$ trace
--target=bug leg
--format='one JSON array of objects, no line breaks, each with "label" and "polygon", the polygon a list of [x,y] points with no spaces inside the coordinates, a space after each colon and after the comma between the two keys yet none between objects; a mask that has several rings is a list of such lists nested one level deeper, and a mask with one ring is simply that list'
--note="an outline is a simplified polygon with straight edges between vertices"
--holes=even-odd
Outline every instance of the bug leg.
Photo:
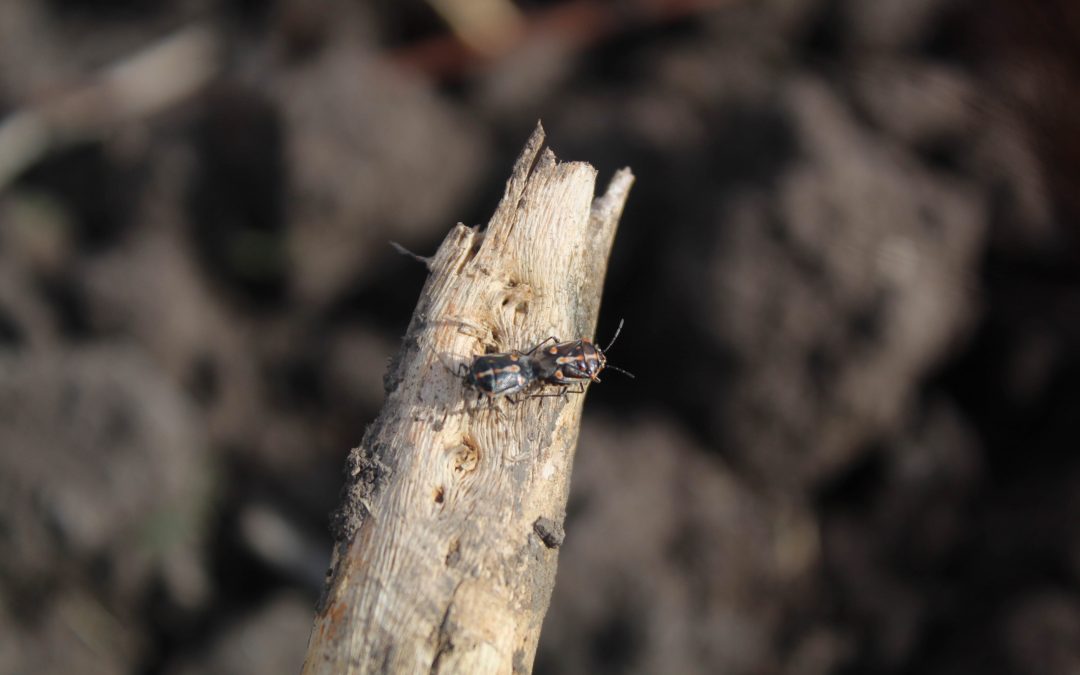
[{"label": "bug leg", "polygon": [[565,400],[569,399],[568,393],[581,394],[585,393],[585,384],[578,382],[578,388],[573,390],[570,389],[570,385],[563,385],[561,393]]},{"label": "bug leg", "polygon": [[483,397],[479,394],[476,399],[474,399],[471,405],[466,401],[464,404],[464,408],[467,413],[471,416],[477,414],[480,410],[481,404],[480,399]]},{"label": "bug leg", "polygon": [[527,352],[525,352],[525,355],[531,355],[543,346],[550,341],[558,344],[558,338],[554,336],[549,336],[535,346]]},{"label": "bug leg", "polygon": [[558,393],[551,393],[542,392],[530,394],[529,398],[549,398],[558,397],[562,394]]},{"label": "bug leg", "polygon": [[436,352],[436,357],[445,369],[452,374],[456,375],[463,378],[468,373],[468,363],[458,363],[456,367],[449,364],[442,354]]}]

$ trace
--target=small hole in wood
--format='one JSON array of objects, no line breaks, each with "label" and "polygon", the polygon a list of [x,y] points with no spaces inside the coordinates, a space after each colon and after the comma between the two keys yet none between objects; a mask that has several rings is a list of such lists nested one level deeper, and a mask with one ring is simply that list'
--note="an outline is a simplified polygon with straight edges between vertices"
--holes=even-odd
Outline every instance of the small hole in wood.
[{"label": "small hole in wood", "polygon": [[465,434],[462,439],[462,443],[454,449],[451,459],[451,469],[459,478],[477,469],[480,461],[480,450],[474,438],[470,434]]},{"label": "small hole in wood", "polygon": [[434,494],[434,502],[437,504],[442,504],[444,501],[444,489],[441,485],[435,489]]}]

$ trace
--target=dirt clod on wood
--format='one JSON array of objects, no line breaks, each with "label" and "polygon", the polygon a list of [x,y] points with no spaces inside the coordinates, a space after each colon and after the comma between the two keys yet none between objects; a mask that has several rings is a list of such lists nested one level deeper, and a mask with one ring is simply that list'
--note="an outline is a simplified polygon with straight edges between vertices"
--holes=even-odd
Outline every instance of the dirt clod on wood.
[{"label": "dirt clod on wood", "polygon": [[541,517],[536,520],[533,525],[533,530],[547,548],[552,549],[557,548],[562,545],[565,538],[565,532],[561,524],[549,518]]}]

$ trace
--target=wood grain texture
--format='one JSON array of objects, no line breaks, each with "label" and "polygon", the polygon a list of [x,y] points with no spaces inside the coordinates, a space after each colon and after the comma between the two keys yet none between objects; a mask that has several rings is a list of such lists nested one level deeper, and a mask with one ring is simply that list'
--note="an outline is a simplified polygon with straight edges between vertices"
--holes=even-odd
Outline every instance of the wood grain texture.
[{"label": "wood grain texture", "polygon": [[528,348],[550,335],[565,339],[593,336],[611,244],[633,177],[627,168],[617,172],[604,195],[594,200],[596,172],[588,163],[560,162],[543,146],[544,134],[539,124],[515,165],[504,196],[485,230],[457,225],[429,262],[430,274],[399,353],[386,376],[387,400],[381,413],[349,458],[347,491],[336,519],[337,544],[326,592],[317,612],[304,673],[530,673],[554,580],[583,396],[531,398],[515,405],[500,399],[493,410],[481,404],[453,370],[484,352]]}]

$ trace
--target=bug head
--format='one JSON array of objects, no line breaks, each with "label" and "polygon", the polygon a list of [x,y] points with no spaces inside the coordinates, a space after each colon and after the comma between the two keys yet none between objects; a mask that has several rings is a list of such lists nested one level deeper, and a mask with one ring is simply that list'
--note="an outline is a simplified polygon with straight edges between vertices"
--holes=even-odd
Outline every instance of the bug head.
[{"label": "bug head", "polygon": [[605,348],[601,350],[599,347],[596,347],[596,356],[599,367],[590,376],[593,381],[600,381],[598,377],[599,372],[605,368],[609,368],[625,375],[634,380],[635,376],[629,372],[623,369],[614,366],[608,365],[607,360],[606,353],[616,341],[620,334],[625,320],[621,319],[614,335]]},{"label": "bug head", "polygon": [[590,380],[599,382],[599,372],[603,370],[607,365],[607,359],[603,351],[598,347],[596,347],[596,362],[593,368],[589,369]]}]

